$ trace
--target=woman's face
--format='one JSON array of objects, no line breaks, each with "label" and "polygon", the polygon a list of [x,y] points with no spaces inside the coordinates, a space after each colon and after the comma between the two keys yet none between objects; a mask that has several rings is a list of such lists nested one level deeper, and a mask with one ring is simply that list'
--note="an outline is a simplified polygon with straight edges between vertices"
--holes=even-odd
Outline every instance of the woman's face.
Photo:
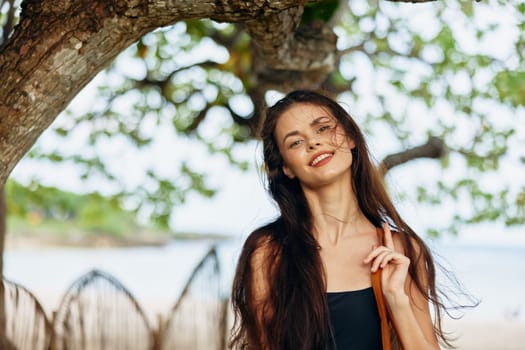
[{"label": "woman's face", "polygon": [[332,115],[328,109],[314,104],[298,103],[286,110],[277,121],[274,134],[280,152],[284,162],[283,171],[290,178],[298,178],[302,185],[313,188],[326,185],[332,182],[343,179],[348,180],[352,158],[351,150],[355,147],[354,141],[347,137],[343,129]]}]

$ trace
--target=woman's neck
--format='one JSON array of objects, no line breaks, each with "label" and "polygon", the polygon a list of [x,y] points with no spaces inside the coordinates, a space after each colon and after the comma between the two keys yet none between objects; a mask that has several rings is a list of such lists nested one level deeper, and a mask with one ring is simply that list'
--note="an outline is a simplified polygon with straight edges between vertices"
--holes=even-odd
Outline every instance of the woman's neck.
[{"label": "woman's neck", "polygon": [[360,230],[367,226],[371,225],[360,209],[358,202],[350,181],[346,182],[341,182],[320,188],[313,189],[303,188],[305,196],[312,214],[313,229],[313,233],[320,243],[325,242],[334,245],[342,238]]}]

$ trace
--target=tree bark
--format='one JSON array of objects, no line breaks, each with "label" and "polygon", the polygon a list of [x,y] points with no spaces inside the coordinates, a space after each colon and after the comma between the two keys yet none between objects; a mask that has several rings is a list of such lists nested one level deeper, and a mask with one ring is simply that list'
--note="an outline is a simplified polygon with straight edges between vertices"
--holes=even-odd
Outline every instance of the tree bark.
[{"label": "tree bark", "polygon": [[8,341],[6,335],[6,322],[5,297],[5,292],[3,283],[3,257],[4,247],[6,232],[6,207],[4,186],[0,184],[0,275],[2,278],[0,281],[0,349],[10,349]]},{"label": "tree bark", "polygon": [[[0,185],[0,253],[3,253],[5,244],[6,230],[7,207],[5,198],[5,194],[4,185]],[[0,276],[3,276],[3,254],[0,254]]]},{"label": "tree bark", "polygon": [[20,22],[11,36],[4,44],[0,53],[0,174],[0,185],[4,182],[16,164],[79,91],[100,71],[112,62],[116,55],[147,32],[159,27],[171,24],[181,20],[208,18],[218,21],[231,22],[244,22],[253,39],[253,45],[257,63],[254,71],[255,83],[268,88],[278,88],[284,92],[297,87],[318,88],[336,65],[336,38],[330,27],[321,23],[315,23],[309,26],[299,27],[303,3],[319,0],[150,0],[106,0],[82,1],[24,0]]},{"label": "tree bark", "polygon": [[444,157],[448,151],[446,146],[443,140],[437,137],[430,137],[428,141],[423,145],[408,149],[398,153],[392,154],[384,158],[379,167],[379,169],[383,177],[384,177],[389,170],[397,166],[419,158],[432,158],[436,159]]},{"label": "tree bark", "polygon": [[[337,60],[336,36],[328,25],[318,22],[311,25],[298,27],[291,37],[282,45],[288,49],[282,50],[278,49],[272,50],[270,36],[254,43],[254,61],[259,63],[253,65],[254,70],[253,74],[255,83],[264,85],[267,89],[271,88],[285,92],[299,88],[318,89],[331,72],[336,68]],[[273,51],[273,55],[266,54]],[[257,29],[265,32],[262,28]]]},{"label": "tree bark", "polygon": [[116,55],[147,32],[153,29],[187,19],[210,18],[218,21],[237,22],[269,17],[282,11],[302,4],[307,0],[254,0],[249,2],[238,0],[211,0],[207,1],[181,0],[151,0],[147,2],[136,0],[102,0],[86,2],[81,0],[58,2],[50,0],[24,0],[20,22],[0,53],[0,150],[0,184],[3,184],[15,165],[30,148],[41,134],[74,97],[95,75],[112,62]]},{"label": "tree bark", "polygon": [[330,27],[322,22],[317,22],[307,25],[299,26],[304,7],[294,7],[273,15],[246,22],[247,29],[252,39],[254,56],[259,58],[261,64],[254,64],[256,81],[260,81],[270,87],[278,87],[282,92],[299,87],[317,88],[335,68],[337,59],[336,35]]}]

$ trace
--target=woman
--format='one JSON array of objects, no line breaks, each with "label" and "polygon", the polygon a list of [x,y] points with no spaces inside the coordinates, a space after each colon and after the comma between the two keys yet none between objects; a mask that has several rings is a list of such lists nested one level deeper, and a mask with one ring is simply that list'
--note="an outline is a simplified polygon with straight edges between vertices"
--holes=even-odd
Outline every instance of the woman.
[{"label": "woman", "polygon": [[[438,338],[450,346],[440,326],[440,310],[442,305],[437,298],[433,260],[426,245],[400,217],[393,205],[375,168],[370,159],[364,137],[356,124],[343,108],[329,98],[311,91],[294,91],[268,109],[261,133],[264,150],[264,159],[270,193],[279,206],[281,214],[275,221],[254,231],[245,242],[234,280],[232,299],[235,316],[235,324],[231,344],[234,348],[271,350],[334,349],[343,350],[358,349],[369,350],[382,349],[381,330],[379,312],[372,288],[372,274],[382,269],[380,281],[389,315],[395,329],[391,334],[405,350],[439,349]],[[429,308],[430,303],[434,306],[436,325],[432,323]],[[385,242],[378,233],[382,228]]]}]

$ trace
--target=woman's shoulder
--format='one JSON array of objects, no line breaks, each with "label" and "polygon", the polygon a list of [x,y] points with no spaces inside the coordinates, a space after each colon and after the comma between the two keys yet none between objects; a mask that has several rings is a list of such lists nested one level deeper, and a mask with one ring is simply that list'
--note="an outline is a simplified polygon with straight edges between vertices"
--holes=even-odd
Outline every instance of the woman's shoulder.
[{"label": "woman's shoulder", "polygon": [[277,235],[279,224],[279,219],[258,228],[250,233],[246,240],[244,245],[245,249],[251,252],[257,252],[258,254],[267,255],[271,253],[275,253],[279,246],[279,243],[277,239]]}]

